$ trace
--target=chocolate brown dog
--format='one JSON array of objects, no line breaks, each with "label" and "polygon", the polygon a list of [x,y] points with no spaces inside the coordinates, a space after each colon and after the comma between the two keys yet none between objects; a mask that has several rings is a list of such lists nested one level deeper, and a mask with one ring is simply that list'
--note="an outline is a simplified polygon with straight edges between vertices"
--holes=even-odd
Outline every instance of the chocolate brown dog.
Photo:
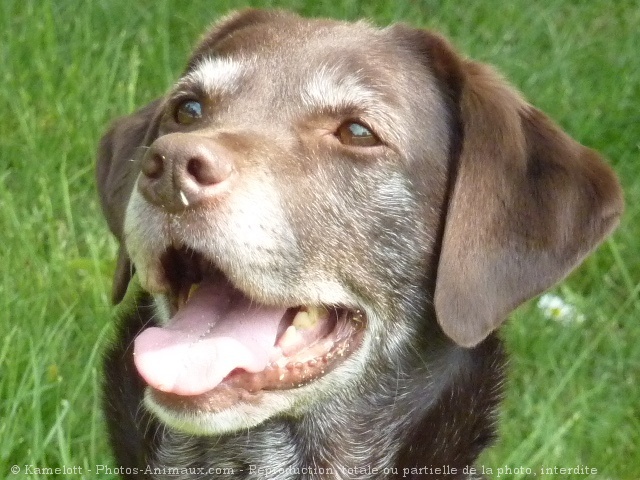
[{"label": "chocolate brown dog", "polygon": [[367,24],[303,18],[287,12],[247,10],[224,18],[205,36],[193,54],[183,75],[166,95],[113,125],[100,144],[97,173],[102,205],[110,227],[121,244],[113,299],[120,302],[135,271],[141,288],[132,289],[118,338],[106,357],[105,411],[116,459],[125,477],[171,478],[316,479],[474,478],[473,461],[494,435],[494,411],[500,396],[504,355],[494,332],[512,309],[562,279],[616,227],[623,206],[617,178],[595,152],[576,143],[483,64],[464,59],[439,35],[401,25],[378,29]]}]

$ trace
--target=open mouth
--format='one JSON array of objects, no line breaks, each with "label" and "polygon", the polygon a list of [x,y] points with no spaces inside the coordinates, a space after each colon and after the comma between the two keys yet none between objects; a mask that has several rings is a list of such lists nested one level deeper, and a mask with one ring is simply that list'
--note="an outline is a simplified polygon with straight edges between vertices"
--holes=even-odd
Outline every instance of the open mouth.
[{"label": "open mouth", "polygon": [[217,267],[200,253],[184,248],[171,248],[161,256],[160,265],[170,288],[167,297],[172,317],[165,326],[147,328],[135,339],[134,358],[138,371],[152,389],[154,398],[164,404],[185,406],[205,403],[212,409],[217,397],[222,404],[217,409],[265,391],[294,389],[319,379],[343,362],[360,344],[366,321],[363,311],[332,305],[269,306],[258,304],[234,286]]}]

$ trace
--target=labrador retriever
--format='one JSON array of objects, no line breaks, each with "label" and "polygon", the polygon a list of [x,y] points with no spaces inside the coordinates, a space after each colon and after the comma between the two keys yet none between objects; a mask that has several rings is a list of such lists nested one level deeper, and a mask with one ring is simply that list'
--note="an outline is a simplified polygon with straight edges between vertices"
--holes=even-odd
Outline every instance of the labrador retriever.
[{"label": "labrador retriever", "polygon": [[99,145],[97,177],[102,206],[110,228],[121,244],[114,283],[114,302],[126,298],[117,339],[106,354],[104,410],[119,472],[126,478],[309,479],[478,478],[473,461],[494,436],[495,410],[501,394],[504,354],[495,331],[513,308],[561,280],[615,228],[623,207],[618,180],[598,154],[573,140],[487,66],[462,57],[440,35],[402,25],[377,28],[369,24],[305,18],[283,11],[245,10],[225,17],[202,38],[177,83],[164,96],[114,123]]}]

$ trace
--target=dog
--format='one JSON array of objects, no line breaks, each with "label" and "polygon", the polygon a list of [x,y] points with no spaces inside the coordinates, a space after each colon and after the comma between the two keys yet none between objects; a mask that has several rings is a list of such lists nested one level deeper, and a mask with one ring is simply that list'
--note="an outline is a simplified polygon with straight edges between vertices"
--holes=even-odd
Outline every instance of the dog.
[{"label": "dog", "polygon": [[473,462],[495,436],[495,411],[501,396],[505,355],[495,331],[514,308],[563,279],[616,227],[624,205],[617,177],[598,154],[573,140],[486,65],[464,58],[440,35],[400,24],[378,28],[367,23],[305,18],[285,11],[242,10],[219,21],[200,41],[179,80],[166,95],[114,123],[98,145],[97,180],[102,207],[110,229],[120,243],[113,293],[116,304],[126,296],[117,337],[105,356],[104,410],[118,471],[124,478],[301,479],[481,478]]}]

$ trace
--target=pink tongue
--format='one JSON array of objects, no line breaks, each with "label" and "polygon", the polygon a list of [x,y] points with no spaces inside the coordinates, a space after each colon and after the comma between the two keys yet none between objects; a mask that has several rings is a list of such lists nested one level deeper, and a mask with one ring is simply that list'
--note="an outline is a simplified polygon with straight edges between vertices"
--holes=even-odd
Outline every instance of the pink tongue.
[{"label": "pink tongue", "polygon": [[163,328],[149,327],[136,338],[134,348],[134,360],[139,373],[149,385],[159,390],[180,395],[198,395],[213,389],[233,370],[237,368],[254,373],[264,370],[273,352],[280,322],[286,311],[282,308],[258,306],[227,282],[204,281],[188,301]]}]

